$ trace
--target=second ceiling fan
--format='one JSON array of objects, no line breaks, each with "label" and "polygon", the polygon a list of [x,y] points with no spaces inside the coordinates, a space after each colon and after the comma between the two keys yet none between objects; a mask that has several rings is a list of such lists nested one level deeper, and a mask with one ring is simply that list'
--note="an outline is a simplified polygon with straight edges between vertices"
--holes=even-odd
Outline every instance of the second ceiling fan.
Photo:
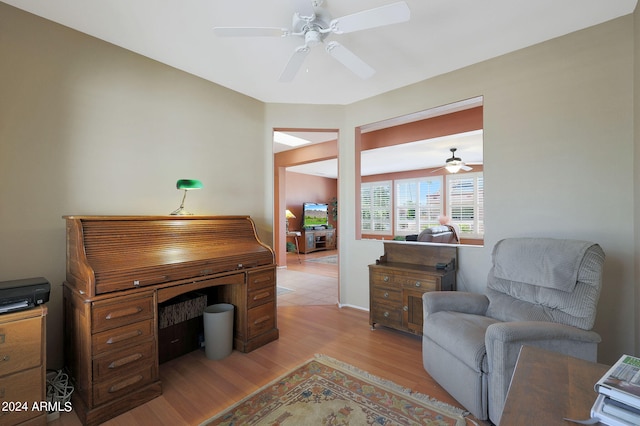
[{"label": "second ceiling fan", "polygon": [[[333,19],[328,11],[322,7],[323,0],[294,0],[295,11],[293,15],[291,29],[274,27],[214,27],[214,33],[219,36],[230,37],[272,36],[283,37],[299,37],[305,42],[295,49],[279,78],[281,82],[292,81],[302,65],[311,48],[316,45],[323,44],[326,37],[330,34],[338,34],[349,33],[408,21],[410,17],[410,11],[408,5],[403,1],[359,12]],[[333,57],[358,76],[364,79],[371,77],[375,72],[373,68],[351,51],[336,41],[331,41],[325,44],[325,50]]]}]

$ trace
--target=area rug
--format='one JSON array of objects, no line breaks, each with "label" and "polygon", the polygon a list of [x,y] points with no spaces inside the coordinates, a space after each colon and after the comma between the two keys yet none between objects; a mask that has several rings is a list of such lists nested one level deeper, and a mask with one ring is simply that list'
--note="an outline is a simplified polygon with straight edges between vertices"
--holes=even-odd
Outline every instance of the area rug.
[{"label": "area rug", "polygon": [[329,264],[337,264],[338,260],[338,256],[336,255],[332,255],[328,256],[310,259],[305,259],[306,262],[324,263]]},{"label": "area rug", "polygon": [[418,394],[391,382],[371,375],[355,367],[323,355],[316,355],[316,357],[271,383],[201,424],[209,426],[262,425],[294,426],[303,425],[390,425],[464,426],[467,412],[422,394]]}]

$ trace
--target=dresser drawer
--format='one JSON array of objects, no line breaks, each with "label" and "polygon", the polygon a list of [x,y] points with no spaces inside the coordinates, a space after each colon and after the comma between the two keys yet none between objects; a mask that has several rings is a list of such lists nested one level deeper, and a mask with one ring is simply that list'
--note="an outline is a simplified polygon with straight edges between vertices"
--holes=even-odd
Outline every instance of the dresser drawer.
[{"label": "dresser drawer", "polygon": [[[0,378],[0,404],[9,403],[18,403],[22,405],[7,406],[3,405],[1,406],[9,411],[0,410],[0,425],[14,425],[43,414],[35,410],[31,410],[33,403],[42,401],[44,396],[44,392],[43,367],[37,367],[31,369]],[[23,404],[27,404],[27,409],[25,412]]]},{"label": "dresser drawer", "polygon": [[269,287],[275,287],[276,280],[275,277],[275,271],[271,270],[267,270],[265,271],[253,272],[249,272],[248,277],[248,291]]},{"label": "dresser drawer", "polygon": [[401,303],[402,299],[402,293],[398,290],[383,287],[373,286],[372,289],[372,299],[377,303]]},{"label": "dresser drawer", "polygon": [[370,278],[371,284],[376,285],[389,287],[391,286],[395,286],[395,282],[393,274],[387,273],[374,272],[370,274]]},{"label": "dresser drawer", "polygon": [[112,380],[100,383],[93,383],[93,402],[94,406],[102,404],[119,397],[128,395],[129,393],[146,385],[154,381],[154,366],[148,365],[140,370],[132,372],[126,375],[122,375]]},{"label": "dresser drawer", "polygon": [[126,325],[146,319],[153,319],[154,307],[154,299],[151,295],[133,298],[119,298],[109,299],[108,301],[94,302],[94,306],[91,313],[93,325],[92,332],[94,333]]},{"label": "dresser drawer", "polygon": [[249,310],[248,311],[248,337],[249,339],[257,336],[271,329],[275,328],[276,319],[275,316],[275,306],[274,301]]},{"label": "dresser drawer", "polygon": [[92,338],[93,355],[99,355],[107,351],[116,350],[126,347],[151,338],[154,334],[154,325],[151,319],[139,322],[117,328],[104,331],[93,335]]},{"label": "dresser drawer", "polygon": [[376,305],[371,308],[371,314],[373,319],[375,323],[392,327],[402,327],[402,312],[401,308],[393,308],[387,305]]},{"label": "dresser drawer", "polygon": [[99,381],[108,380],[116,376],[121,376],[126,373],[143,367],[146,365],[154,365],[156,360],[154,347],[155,347],[154,341],[148,341],[148,342],[129,348],[117,351],[109,352],[93,360],[93,377],[94,381]]},{"label": "dresser drawer", "polygon": [[440,280],[433,277],[427,276],[400,276],[395,279],[403,288],[410,289],[428,291],[433,291],[437,290],[437,282]]},{"label": "dresser drawer", "polygon": [[42,350],[41,346],[42,328],[42,317],[34,318],[11,322],[0,325],[0,375],[4,375],[29,368],[39,366],[42,362],[41,358]]}]

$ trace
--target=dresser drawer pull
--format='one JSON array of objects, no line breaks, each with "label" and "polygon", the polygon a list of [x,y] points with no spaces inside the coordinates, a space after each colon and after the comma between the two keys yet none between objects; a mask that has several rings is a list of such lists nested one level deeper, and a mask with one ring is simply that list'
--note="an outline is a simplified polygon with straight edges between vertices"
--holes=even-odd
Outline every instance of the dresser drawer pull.
[{"label": "dresser drawer pull", "polygon": [[111,312],[106,315],[104,318],[108,320],[120,318],[128,316],[135,315],[143,311],[143,308],[139,306],[135,307],[133,307],[116,311]]},{"label": "dresser drawer pull", "polygon": [[140,330],[133,330],[133,331],[114,336],[108,339],[106,342],[109,345],[117,343],[133,338],[137,337],[143,334],[144,333]]},{"label": "dresser drawer pull", "polygon": [[111,369],[115,369],[123,366],[132,362],[134,362],[142,358],[143,356],[142,354],[138,353],[136,353],[120,359],[116,360],[109,364],[108,368]]},{"label": "dresser drawer pull", "polygon": [[421,283],[420,281],[416,281],[415,284],[416,287],[421,287]]},{"label": "dresser drawer pull", "polygon": [[383,279],[384,282],[388,282],[390,280],[389,276],[384,276]]},{"label": "dresser drawer pull", "polygon": [[253,297],[253,301],[256,301],[262,299],[267,298],[271,296],[271,292],[270,291],[267,291],[257,294]]},{"label": "dresser drawer pull", "polygon": [[383,315],[386,319],[387,318],[390,316],[389,312],[385,311]]},{"label": "dresser drawer pull", "polygon": [[10,355],[5,355],[0,358],[0,361],[5,362],[11,361],[10,360]]},{"label": "dresser drawer pull", "polygon": [[406,306],[403,306],[403,309],[406,313],[408,310],[408,306],[404,305]]},{"label": "dresser drawer pull", "polygon": [[143,376],[142,375],[138,375],[130,378],[122,382],[115,384],[109,388],[108,392],[110,393],[114,393],[133,385],[143,380]]},{"label": "dresser drawer pull", "polygon": [[258,325],[258,324],[266,322],[270,320],[271,318],[271,316],[267,315],[266,316],[260,317],[254,321],[254,325]]},{"label": "dresser drawer pull", "polygon": [[389,298],[389,293],[387,292],[385,292],[383,296],[385,298]]}]

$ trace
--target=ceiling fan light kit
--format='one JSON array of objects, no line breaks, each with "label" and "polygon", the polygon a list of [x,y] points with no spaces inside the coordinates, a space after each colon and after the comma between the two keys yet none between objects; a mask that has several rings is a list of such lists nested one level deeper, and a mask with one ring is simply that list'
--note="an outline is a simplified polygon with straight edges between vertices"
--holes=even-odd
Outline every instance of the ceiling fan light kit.
[{"label": "ceiling fan light kit", "polygon": [[[323,0],[295,0],[296,10],[293,14],[291,30],[271,27],[214,27],[214,34],[225,37],[250,37],[269,36],[286,37],[295,36],[303,39],[305,43],[295,49],[279,78],[279,82],[287,82],[293,80],[301,67],[311,47],[324,43],[325,38],[331,34],[341,34],[354,32],[408,21],[410,17],[410,11],[408,5],[403,1],[347,15],[340,18],[332,19],[328,11],[322,7]],[[375,69],[368,64],[354,53],[336,41],[331,41],[324,46],[327,53],[362,79],[367,79],[375,74]]]}]

